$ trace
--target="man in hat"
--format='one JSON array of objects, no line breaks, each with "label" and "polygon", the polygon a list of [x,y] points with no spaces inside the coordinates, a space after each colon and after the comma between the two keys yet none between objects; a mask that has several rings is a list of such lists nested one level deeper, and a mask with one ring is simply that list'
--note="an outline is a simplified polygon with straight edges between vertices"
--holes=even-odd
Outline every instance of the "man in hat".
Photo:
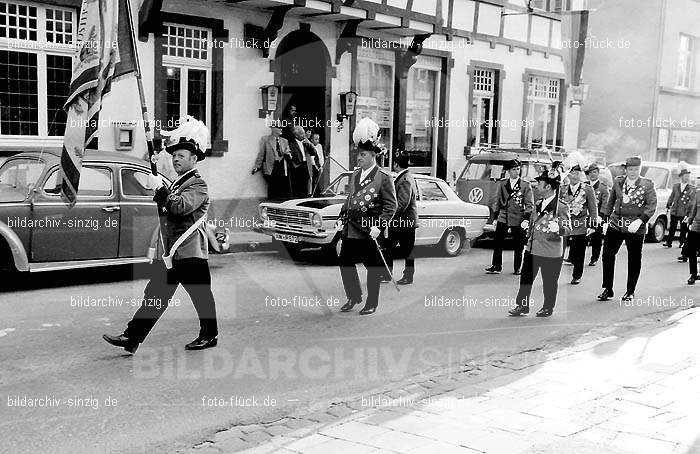
[{"label": "man in hat", "polygon": [[522,222],[522,228],[527,230],[527,243],[518,293],[516,299],[516,307],[509,311],[509,316],[521,316],[529,313],[530,297],[534,281],[541,269],[543,285],[544,302],[542,308],[536,313],[536,317],[548,317],[552,315],[556,301],[558,289],[558,281],[563,262],[564,237],[571,232],[570,224],[569,207],[563,202],[557,199],[557,191],[561,182],[561,178],[557,169],[551,169],[536,178],[538,185],[538,191],[543,195],[543,199],[538,201],[530,217]]},{"label": "man in hat", "polygon": [[640,169],[642,162],[641,157],[632,157],[627,159],[625,165],[626,175],[617,177],[614,182],[608,202],[603,211],[603,215],[607,222],[603,252],[603,292],[597,297],[598,301],[609,301],[614,295],[613,289],[616,255],[624,241],[628,254],[628,273],[626,291],[622,298],[622,302],[628,302],[633,300],[641,268],[643,241],[647,230],[647,223],[654,214],[657,206],[657,197],[653,182],[649,179],[640,177]]},{"label": "man in hat", "polygon": [[397,201],[397,209],[389,227],[389,238],[386,256],[389,268],[393,271],[393,264],[392,249],[398,245],[399,256],[405,258],[405,264],[402,277],[396,284],[401,285],[408,285],[413,283],[415,271],[415,261],[413,255],[413,251],[415,244],[416,230],[419,226],[419,219],[416,204],[418,190],[414,179],[409,169],[409,155],[400,152],[395,154],[393,161],[394,170],[397,174],[394,183]]},{"label": "man in hat", "polygon": [[142,303],[123,333],[117,336],[103,335],[103,339],[112,345],[124,348],[128,353],[134,353],[169,305],[178,285],[182,284],[192,300],[200,320],[200,331],[196,339],[184,347],[189,350],[200,350],[216,346],[218,333],[215,302],[211,287],[211,279],[208,263],[208,251],[206,229],[206,218],[209,205],[209,198],[206,184],[197,171],[196,163],[204,159],[209,133],[206,125],[188,116],[180,122],[178,129],[167,133],[170,140],[165,150],[172,155],[173,166],[179,177],[170,187],[166,187],[161,177],[151,175],[151,184],[156,190],[154,197],[161,217],[162,244],[165,250],[164,261],[157,261],[154,274],[146,286]]},{"label": "man in hat", "polygon": [[697,258],[700,253],[700,188],[696,190],[694,202],[689,214],[683,221],[689,226],[689,230],[686,241],[683,247],[683,255],[688,258],[690,276],[687,283],[692,286],[700,277],[698,274]]},{"label": "man in hat", "polygon": [[385,234],[397,207],[396,195],[391,176],[377,167],[377,158],[382,152],[378,145],[379,135],[379,126],[369,118],[363,118],[357,125],[353,135],[353,140],[358,149],[357,162],[359,168],[354,171],[350,179],[350,193],[341,210],[336,228],[341,232],[342,243],[339,261],[341,277],[348,301],[341,308],[341,312],[347,312],[362,301],[362,291],[356,265],[361,261],[367,269],[367,299],[360,315],[374,314],[378,305],[380,283],[382,276],[386,271],[377,240],[380,236]]},{"label": "man in hat", "polygon": [[513,237],[514,245],[514,274],[520,274],[521,269],[523,249],[526,241],[526,231],[520,227],[524,219],[528,219],[532,213],[534,204],[533,193],[530,183],[520,178],[521,162],[515,159],[507,162],[504,166],[508,176],[501,181],[497,191],[493,212],[496,217],[494,224],[496,225],[494,247],[491,266],[485,269],[488,274],[499,274],[502,270],[502,262],[503,244],[509,229]]},{"label": "man in hat", "polygon": [[[680,181],[674,184],[666,206],[667,219],[670,219],[669,224],[669,228],[666,241],[663,246],[671,248],[673,240],[675,236],[678,224],[680,222],[680,233],[679,244],[681,248],[686,240],[688,225],[682,221],[688,216],[695,202],[695,186],[690,183],[690,171],[685,163],[681,163],[679,174]],[[681,252],[681,256],[677,258],[681,262],[685,262],[688,258]]]},{"label": "man in hat", "polygon": [[268,194],[268,200],[285,199],[291,197],[291,182],[289,172],[291,165],[291,154],[288,142],[285,138],[281,137],[282,129],[280,122],[277,119],[270,124],[271,134],[261,138],[259,152],[256,159],[252,174],[262,170],[264,178],[267,184]]},{"label": "man in hat", "polygon": [[568,176],[569,184],[562,187],[561,194],[561,200],[569,206],[569,212],[571,219],[571,231],[568,237],[569,248],[569,255],[574,268],[573,269],[571,284],[576,285],[580,283],[583,274],[585,257],[588,235],[594,232],[593,225],[598,217],[597,200],[593,188],[588,184],[582,183],[581,178],[582,170],[579,164],[572,167]]},{"label": "man in hat", "polygon": [[599,180],[600,168],[595,162],[587,168],[586,173],[588,177],[588,183],[593,189],[597,202],[597,209],[598,215],[594,220],[591,216],[591,221],[595,221],[593,224],[594,232],[590,234],[591,242],[591,257],[589,266],[595,266],[600,257],[603,241],[603,230],[601,213],[606,204],[609,197],[609,189],[606,184]]}]

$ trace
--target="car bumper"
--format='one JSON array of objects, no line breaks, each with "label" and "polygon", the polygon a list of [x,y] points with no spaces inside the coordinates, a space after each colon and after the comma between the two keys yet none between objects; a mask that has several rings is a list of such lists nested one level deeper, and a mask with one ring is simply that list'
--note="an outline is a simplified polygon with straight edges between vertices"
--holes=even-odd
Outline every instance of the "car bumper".
[{"label": "car bumper", "polygon": [[323,246],[331,243],[335,232],[330,232],[326,231],[322,232],[318,232],[300,231],[292,228],[276,227],[270,227],[259,224],[254,227],[253,230],[259,233],[265,234],[275,238],[275,234],[290,235],[297,237],[299,240],[299,244],[306,244],[318,246]]}]

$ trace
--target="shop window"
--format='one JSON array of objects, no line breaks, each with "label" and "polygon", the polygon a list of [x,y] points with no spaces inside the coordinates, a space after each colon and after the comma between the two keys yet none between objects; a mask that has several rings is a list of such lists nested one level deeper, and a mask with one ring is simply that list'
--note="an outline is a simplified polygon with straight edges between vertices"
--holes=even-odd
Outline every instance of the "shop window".
[{"label": "shop window", "polygon": [[190,115],[208,124],[208,114],[211,110],[212,82],[212,43],[210,30],[198,27],[181,25],[165,24],[163,64],[165,72],[165,82],[163,86],[165,105],[165,122],[162,129],[171,129],[177,126],[177,120],[184,115]]},{"label": "shop window", "polygon": [[409,70],[408,79],[406,117],[405,150],[411,157],[412,167],[421,167],[428,172],[432,172],[433,160],[436,149],[437,128],[435,127],[438,95],[439,71],[420,66],[419,62]]},{"label": "shop window", "polygon": [[70,9],[0,1],[0,136],[22,136],[45,137],[62,135],[65,128],[66,116],[63,107],[68,95],[72,70],[72,57],[74,53],[74,40],[76,13]]},{"label": "shop window", "polygon": [[391,149],[392,140],[394,90],[394,53],[380,50],[361,48],[358,52],[358,77],[357,88],[358,96],[356,106],[356,117],[358,121],[364,117],[369,117],[380,126],[381,140],[387,147]]},{"label": "shop window", "polygon": [[691,36],[680,34],[680,44],[678,66],[677,70],[676,87],[683,89],[691,89],[691,80],[694,61],[695,44],[694,40]]},{"label": "shop window", "polygon": [[538,76],[530,75],[528,78],[528,88],[526,104],[526,142],[529,147],[540,147],[544,146],[553,147],[557,145],[557,137],[559,125],[559,112],[560,80]]}]

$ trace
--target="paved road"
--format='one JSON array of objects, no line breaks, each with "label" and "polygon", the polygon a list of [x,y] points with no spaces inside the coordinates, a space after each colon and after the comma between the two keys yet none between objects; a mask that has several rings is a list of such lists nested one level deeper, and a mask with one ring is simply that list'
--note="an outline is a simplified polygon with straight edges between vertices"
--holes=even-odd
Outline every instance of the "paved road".
[{"label": "paved road", "polygon": [[[658,245],[645,245],[645,263],[636,306],[623,308],[618,302],[598,303],[601,267],[587,268],[582,286],[569,286],[571,267],[562,273],[559,301],[554,317],[547,319],[504,317],[517,287],[516,275],[488,276],[482,272],[490,257],[490,249],[475,248],[452,260],[433,256],[429,250],[419,259],[416,283],[399,292],[384,284],[379,312],[368,317],[337,312],[344,301],[337,268],[320,264],[316,255],[309,253],[305,262],[295,264],[280,254],[272,252],[217,256],[211,260],[220,331],[220,347],[204,352],[185,352],[182,346],[197,335],[196,315],[186,295],[180,290],[175,296],[179,305],[171,307],[133,358],[101,341],[101,333],[119,333],[134,310],[129,300],[138,297],[146,282],[144,269],[132,275],[128,269],[34,275],[29,282],[12,282],[10,290],[0,294],[0,392],[2,448],[15,452],[158,452],[190,447],[220,428],[239,422],[271,421],[297,408],[368,391],[381,383],[462,361],[474,361],[498,351],[519,351],[549,339],[666,308],[664,304],[688,305],[688,297],[700,297],[695,288],[686,286],[687,265],[674,263],[678,250],[664,250]],[[618,292],[623,293],[624,271],[616,277]],[[538,284],[533,292],[539,309],[541,288]],[[25,399],[41,399],[32,408]],[[510,254],[506,252],[506,270],[510,264]]]}]

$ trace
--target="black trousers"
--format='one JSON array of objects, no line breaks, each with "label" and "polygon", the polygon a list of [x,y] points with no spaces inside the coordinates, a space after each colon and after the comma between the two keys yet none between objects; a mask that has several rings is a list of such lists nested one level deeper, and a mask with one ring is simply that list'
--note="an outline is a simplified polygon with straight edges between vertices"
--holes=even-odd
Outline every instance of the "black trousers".
[{"label": "black trousers", "polygon": [[603,288],[613,290],[615,266],[616,255],[624,241],[628,254],[628,265],[627,288],[627,293],[634,293],[636,288],[641,269],[642,254],[642,250],[644,239],[644,235],[620,231],[613,228],[608,228],[603,249]]},{"label": "black trousers", "polygon": [[514,243],[514,270],[519,270],[521,267],[524,247],[526,242],[526,234],[525,230],[518,226],[512,226],[510,227],[505,223],[498,222],[496,228],[493,254],[492,259],[492,265],[497,268],[502,268],[502,262],[503,244],[508,231],[510,228]]},{"label": "black trousers", "polygon": [[569,258],[573,265],[573,270],[572,277],[576,279],[581,279],[584,269],[584,265],[587,243],[587,235],[572,235],[568,237],[569,247]]},{"label": "black trousers", "polygon": [[267,184],[268,194],[268,200],[286,200],[292,196],[291,178],[284,173],[284,161],[279,160],[275,162],[271,175],[264,175],[264,178]]},{"label": "black trousers", "polygon": [[302,162],[297,168],[293,168],[292,182],[293,192],[293,196],[297,198],[304,198],[309,197],[310,193],[309,188],[309,180],[310,178],[308,168],[306,162]]},{"label": "black trousers", "polygon": [[156,262],[156,269],[144,291],[144,300],[125,330],[124,335],[139,343],[143,342],[153,327],[166,310],[169,302],[176,290],[179,284],[182,284],[192,301],[199,317],[200,325],[199,336],[210,338],[218,335],[215,302],[211,287],[211,278],[207,260],[198,258],[186,258],[173,261],[173,268],[168,270],[162,261]]},{"label": "black trousers", "polygon": [[597,262],[600,258],[603,242],[603,230],[602,226],[596,228],[594,232],[590,235],[591,249],[591,261]]},{"label": "black trousers", "polygon": [[385,255],[389,269],[393,271],[394,249],[396,253],[397,258],[405,258],[405,264],[403,276],[409,277],[413,277],[415,273],[415,261],[413,253],[415,245],[416,229],[412,228],[397,228],[389,230],[389,237],[387,243],[388,247],[386,248]]},{"label": "black trousers", "polygon": [[689,231],[687,237],[686,241],[684,245],[682,253],[688,258],[690,275],[698,275],[698,255],[700,252],[700,233],[693,231]]},{"label": "black trousers", "polygon": [[671,245],[674,239],[678,224],[680,222],[680,234],[679,239],[680,245],[684,245],[688,231],[688,224],[683,221],[683,217],[675,216],[671,215],[670,218],[669,228],[667,236],[666,244]]},{"label": "black trousers", "polygon": [[529,252],[525,251],[519,289],[516,299],[516,303],[520,306],[529,307],[531,293],[534,281],[541,269],[542,275],[544,300],[543,309],[553,309],[555,305],[558,291],[558,282],[563,262],[563,257],[545,257],[533,255]]},{"label": "black trousers", "polygon": [[366,308],[377,307],[378,303],[381,277],[384,272],[384,266],[378,251],[372,239],[368,237],[365,239],[343,238],[339,260],[340,272],[343,284],[347,298],[358,303],[362,301],[362,290],[356,265],[358,263],[363,263],[367,270],[367,291]]}]

